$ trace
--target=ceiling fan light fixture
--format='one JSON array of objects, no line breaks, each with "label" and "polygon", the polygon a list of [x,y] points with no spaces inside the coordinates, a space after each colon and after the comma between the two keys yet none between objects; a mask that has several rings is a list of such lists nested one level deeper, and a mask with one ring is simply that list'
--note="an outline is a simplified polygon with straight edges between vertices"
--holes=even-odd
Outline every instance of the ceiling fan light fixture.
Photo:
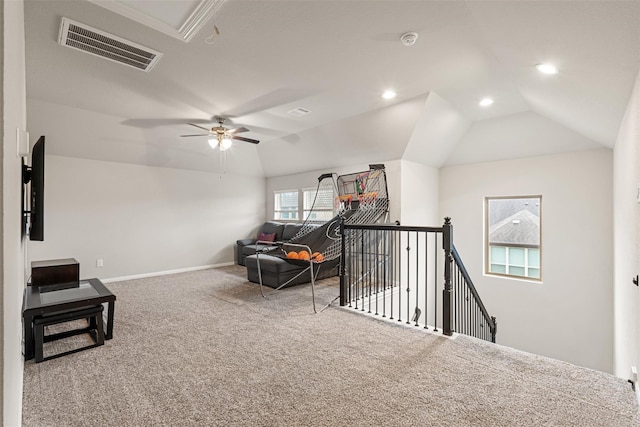
[{"label": "ceiling fan light fixture", "polygon": [[254,144],[258,144],[260,141],[255,139],[238,136],[236,134],[250,131],[243,126],[234,128],[227,128],[223,126],[224,118],[216,116],[219,126],[210,128],[192,123],[186,123],[189,125],[200,129],[207,132],[206,133],[183,135],[179,135],[182,137],[201,137],[206,136],[209,144],[213,149],[219,148],[222,152],[228,149],[233,145],[233,139]]},{"label": "ceiling fan light fixture", "polygon": [[232,140],[230,138],[226,137],[222,139],[221,139],[219,143],[219,147],[221,151],[225,151],[230,148],[232,144]]}]

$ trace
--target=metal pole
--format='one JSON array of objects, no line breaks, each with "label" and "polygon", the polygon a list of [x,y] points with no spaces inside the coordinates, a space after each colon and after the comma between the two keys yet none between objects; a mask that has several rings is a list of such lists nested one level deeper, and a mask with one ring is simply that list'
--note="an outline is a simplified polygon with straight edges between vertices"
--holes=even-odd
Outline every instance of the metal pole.
[{"label": "metal pole", "polygon": [[339,306],[346,306],[346,287],[345,274],[346,246],[344,230],[344,218],[341,218],[340,223],[341,246],[340,269],[340,299]]}]

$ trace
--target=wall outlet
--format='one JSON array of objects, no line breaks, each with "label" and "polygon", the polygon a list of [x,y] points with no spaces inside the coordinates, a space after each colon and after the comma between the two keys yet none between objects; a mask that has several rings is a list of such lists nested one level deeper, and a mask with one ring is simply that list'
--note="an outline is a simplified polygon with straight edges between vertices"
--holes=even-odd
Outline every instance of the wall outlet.
[{"label": "wall outlet", "polygon": [[97,259],[96,262],[96,267],[103,267],[104,265],[103,259]]}]

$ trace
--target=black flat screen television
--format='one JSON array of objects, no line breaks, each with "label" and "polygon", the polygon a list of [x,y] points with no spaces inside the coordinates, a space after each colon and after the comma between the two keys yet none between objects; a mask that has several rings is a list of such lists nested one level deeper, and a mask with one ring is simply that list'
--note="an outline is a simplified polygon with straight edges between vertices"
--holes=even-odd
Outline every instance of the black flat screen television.
[{"label": "black flat screen television", "polygon": [[31,163],[31,167],[23,165],[23,184],[30,184],[27,193],[27,197],[29,204],[25,209],[24,219],[29,218],[28,225],[29,223],[29,239],[33,241],[44,241],[44,182],[45,154],[45,137],[41,136],[35,144],[32,150]]}]

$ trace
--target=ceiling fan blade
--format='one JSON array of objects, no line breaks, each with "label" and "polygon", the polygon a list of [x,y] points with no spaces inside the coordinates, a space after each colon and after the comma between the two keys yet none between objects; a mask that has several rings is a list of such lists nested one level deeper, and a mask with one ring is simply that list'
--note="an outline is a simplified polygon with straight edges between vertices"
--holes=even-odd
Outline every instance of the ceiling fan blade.
[{"label": "ceiling fan blade", "polygon": [[191,123],[187,123],[190,125],[207,131],[210,132],[210,129],[196,124]]},{"label": "ceiling fan blade", "polygon": [[199,134],[183,135],[179,135],[182,137],[193,137],[206,136],[210,136],[209,132],[208,134]]},{"label": "ceiling fan blade", "polygon": [[243,141],[255,144],[258,144],[260,141],[254,139],[246,138],[234,135],[231,135],[231,138],[237,140]]},{"label": "ceiling fan blade", "polygon": [[245,127],[238,127],[240,128],[228,129],[227,129],[226,133],[236,133],[247,132],[250,130]]}]

